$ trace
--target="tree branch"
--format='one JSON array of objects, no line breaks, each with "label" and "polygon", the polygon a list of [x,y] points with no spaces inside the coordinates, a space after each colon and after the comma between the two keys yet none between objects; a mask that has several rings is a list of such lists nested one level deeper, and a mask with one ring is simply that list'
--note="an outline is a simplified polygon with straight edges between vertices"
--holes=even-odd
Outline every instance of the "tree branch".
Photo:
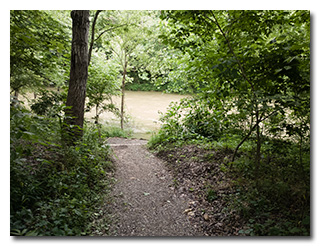
[{"label": "tree branch", "polygon": [[127,25],[129,24],[124,24],[114,27],[108,29],[103,31],[104,32],[101,32],[95,40],[96,41],[105,33],[117,28],[119,28],[123,26]]},{"label": "tree branch", "polygon": [[93,46],[95,40],[94,39],[95,27],[98,16],[101,11],[102,13],[102,10],[97,10],[95,14],[95,15],[92,25],[91,39],[89,51],[88,56],[88,65],[90,65],[91,58]]},{"label": "tree branch", "polygon": [[239,59],[235,53],[231,45],[230,41],[227,37],[225,33],[222,29],[220,25],[213,12],[212,10],[211,13],[211,14],[214,19],[214,20],[211,19],[205,15],[206,17],[207,18],[215,23],[219,29],[224,38],[227,42],[229,49],[233,55],[237,62],[241,71],[241,73],[243,77],[250,85],[253,92],[254,94],[254,86],[253,84],[246,74],[242,65]]},{"label": "tree branch", "polygon": [[251,125],[251,130],[250,128],[249,132],[242,140],[237,146],[235,150],[232,158],[232,161],[233,163],[238,150],[241,146],[250,136],[253,131],[259,124],[260,123],[262,122],[277,112],[278,112],[278,110],[274,110],[274,111],[267,115],[266,117],[258,119],[255,125],[252,128],[252,122]]}]

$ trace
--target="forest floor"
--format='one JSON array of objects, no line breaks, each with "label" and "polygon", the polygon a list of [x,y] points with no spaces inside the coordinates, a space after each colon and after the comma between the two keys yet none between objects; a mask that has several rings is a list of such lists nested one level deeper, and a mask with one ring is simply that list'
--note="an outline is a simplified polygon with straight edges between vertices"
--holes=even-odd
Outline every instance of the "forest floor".
[{"label": "forest floor", "polygon": [[[178,153],[158,153],[158,157],[151,153],[146,147],[147,141],[136,139],[110,138],[108,142],[113,150],[115,167],[115,182],[112,193],[113,200],[108,208],[112,223],[108,235],[113,236],[225,236],[238,235],[238,230],[242,228],[238,217],[232,215],[232,211],[226,211],[224,197],[232,191],[227,184],[226,178],[210,164],[210,167],[202,161],[198,162],[191,158],[190,154],[195,154],[194,150],[189,149],[176,151]],[[208,168],[216,173],[215,183],[219,185],[214,188],[206,181]],[[176,158],[183,156],[186,164],[179,172],[170,164],[179,163]],[[173,159],[167,158],[174,155]],[[210,195],[208,203],[208,194]],[[183,151],[184,155],[179,152]]]}]

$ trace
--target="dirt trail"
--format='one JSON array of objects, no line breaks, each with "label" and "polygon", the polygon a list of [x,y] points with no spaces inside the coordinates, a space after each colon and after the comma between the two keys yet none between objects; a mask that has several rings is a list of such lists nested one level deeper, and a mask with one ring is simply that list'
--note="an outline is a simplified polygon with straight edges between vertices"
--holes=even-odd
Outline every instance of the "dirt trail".
[{"label": "dirt trail", "polygon": [[112,205],[112,213],[115,218],[110,231],[112,236],[200,236],[201,234],[197,229],[190,224],[188,215],[184,213],[189,206],[189,202],[186,197],[177,193],[173,186],[173,178],[167,170],[163,162],[148,151],[144,145],[148,142],[144,140],[113,138],[108,141],[113,148],[116,168],[116,173],[115,177],[117,181],[113,190],[114,201]]}]

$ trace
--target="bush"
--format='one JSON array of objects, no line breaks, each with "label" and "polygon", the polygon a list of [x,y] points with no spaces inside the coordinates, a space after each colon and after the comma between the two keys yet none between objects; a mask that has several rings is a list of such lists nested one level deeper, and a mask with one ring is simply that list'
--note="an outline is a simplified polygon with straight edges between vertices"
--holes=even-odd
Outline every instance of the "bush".
[{"label": "bush", "polygon": [[204,102],[195,98],[185,98],[178,102],[171,103],[166,113],[161,117],[160,121],[163,123],[158,134],[152,138],[149,144],[155,147],[163,144],[185,142],[192,141],[192,142],[199,141],[211,141],[219,139],[222,135],[224,130],[228,127],[227,122],[228,122],[226,116],[220,111],[210,107]]},{"label": "bush", "polygon": [[[303,138],[279,138],[278,136],[268,135],[264,132],[260,132],[261,145],[259,166],[255,161],[257,145],[255,132],[253,131],[243,144],[237,153],[237,157],[234,162],[230,162],[230,158],[225,156],[220,167],[232,181],[231,187],[235,190],[226,198],[229,210],[235,210],[246,223],[246,229],[239,231],[240,234],[257,236],[264,235],[275,236],[286,235],[290,236],[297,235],[310,235],[310,139],[307,135]],[[153,135],[148,145],[157,151],[165,149],[176,149],[181,146],[190,144],[195,145],[199,148],[204,148],[208,145],[214,154],[217,149],[227,149],[234,151],[248,131],[237,115],[226,115],[220,111],[208,107],[204,102],[200,102],[195,99],[185,99],[177,103],[173,103],[161,119],[163,124],[157,135]],[[207,189],[206,200],[210,202],[216,199],[216,192],[212,189]],[[206,161],[217,162],[212,154]]]},{"label": "bush", "polygon": [[[247,220],[247,225],[250,229],[240,232],[247,235],[282,236],[292,236],[301,235],[306,236],[310,235],[310,204],[310,192],[309,165],[310,150],[304,145],[306,152],[302,153],[303,169],[298,157],[300,148],[299,143],[291,142],[287,140],[273,139],[265,137],[261,155],[261,164],[257,178],[255,163],[251,153],[247,151],[243,151],[238,159],[233,164],[233,175],[234,183],[238,188],[238,193],[234,194],[229,202],[230,206],[234,206],[243,218]],[[252,140],[248,141],[254,149],[254,142]]]},{"label": "bush", "polygon": [[41,115],[45,115],[51,117],[55,117],[61,110],[62,103],[66,97],[67,96],[65,92],[59,93],[61,92],[57,92],[45,90],[41,90],[39,95],[37,99],[32,100],[31,108],[36,114]]},{"label": "bush", "polygon": [[60,145],[59,123],[57,119],[37,116],[20,106],[11,106],[10,166],[10,223],[12,235],[42,235],[46,236],[87,235],[91,233],[90,222],[105,195],[103,193],[108,188],[109,182],[106,178],[106,171],[112,171],[112,165],[109,159],[109,147],[101,141],[98,133],[93,126],[87,125],[84,130],[85,133],[81,142],[74,146],[69,147]]}]

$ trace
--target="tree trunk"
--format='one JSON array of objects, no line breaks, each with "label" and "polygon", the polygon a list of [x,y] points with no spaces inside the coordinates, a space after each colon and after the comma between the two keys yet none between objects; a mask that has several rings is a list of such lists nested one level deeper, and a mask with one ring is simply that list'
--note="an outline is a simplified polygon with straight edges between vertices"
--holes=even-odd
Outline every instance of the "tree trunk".
[{"label": "tree trunk", "polygon": [[12,99],[13,99],[13,100],[11,105],[14,106],[18,104],[19,104],[18,98],[19,96],[19,89],[15,89],[17,90],[14,90],[14,95]]},{"label": "tree trunk", "polygon": [[72,39],[71,60],[70,77],[69,86],[66,105],[67,107],[65,111],[64,138],[69,145],[73,145],[77,140],[81,139],[83,133],[84,109],[86,93],[86,86],[88,74],[88,45],[89,23],[89,10],[75,10],[71,12],[72,22]]},{"label": "tree trunk", "polygon": [[95,27],[98,16],[101,11],[102,13],[102,10],[97,10],[92,24],[91,39],[89,50],[88,57],[88,65],[90,65],[91,57],[94,43]]},{"label": "tree trunk", "polygon": [[14,99],[18,101],[19,99],[19,90],[18,89],[14,91]]},{"label": "tree trunk", "polygon": [[96,111],[95,120],[95,124],[99,124],[99,108],[100,104],[98,102],[96,105]]},{"label": "tree trunk", "polygon": [[123,72],[123,76],[121,90],[122,95],[121,98],[121,109],[120,113],[121,119],[121,128],[123,131],[124,127],[123,125],[124,123],[124,103],[125,91],[124,93],[125,87],[125,82],[127,70],[127,60],[125,60],[124,68]]},{"label": "tree trunk", "polygon": [[255,171],[255,176],[257,182],[259,179],[260,164],[261,160],[261,141],[260,134],[259,117],[259,112],[257,109],[256,114],[257,125],[256,130],[256,137],[257,143],[256,150]]}]

